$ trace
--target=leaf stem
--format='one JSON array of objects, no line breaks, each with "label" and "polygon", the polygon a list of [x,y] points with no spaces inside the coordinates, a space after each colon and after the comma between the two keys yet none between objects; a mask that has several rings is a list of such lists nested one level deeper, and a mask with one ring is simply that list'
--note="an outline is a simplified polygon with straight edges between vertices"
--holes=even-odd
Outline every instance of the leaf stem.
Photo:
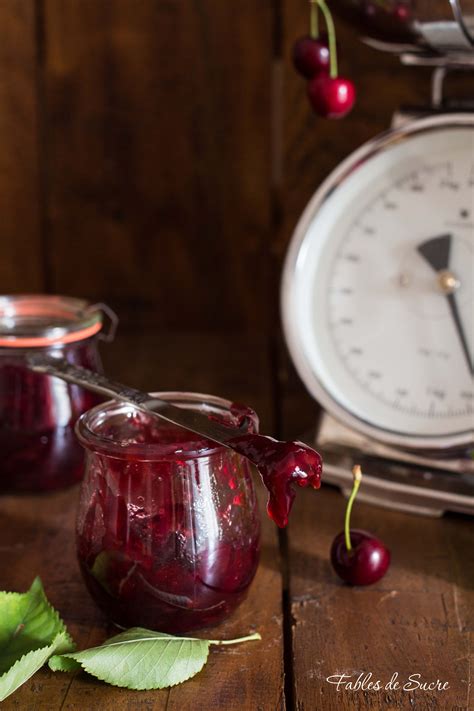
[{"label": "leaf stem", "polygon": [[208,640],[210,644],[217,645],[230,645],[248,641],[261,640],[261,635],[258,633],[253,633],[253,634],[239,638],[231,640]]},{"label": "leaf stem", "polygon": [[327,30],[330,59],[330,70],[329,74],[331,78],[336,78],[338,75],[337,50],[336,41],[336,34],[335,27],[331,12],[325,0],[311,0],[312,4],[318,5],[323,14]]},{"label": "leaf stem", "polygon": [[[126,639],[113,642],[106,641],[101,645],[81,651],[90,651],[92,650],[115,646],[121,646],[127,644],[135,644],[138,642],[155,642],[159,641],[166,642],[180,642],[184,641],[201,642],[208,642],[209,644],[220,645],[229,645],[252,640],[261,640],[261,637],[259,633],[254,633],[254,634],[231,640],[211,640],[189,637],[183,637],[171,635],[162,636],[138,637],[131,639]],[[71,655],[63,655],[67,657]]]},{"label": "leaf stem", "polygon": [[310,37],[313,39],[319,39],[319,12],[317,3],[312,0],[310,0]]},{"label": "leaf stem", "polygon": [[347,504],[345,516],[345,523],[344,527],[346,548],[348,551],[352,550],[350,535],[350,517],[353,503],[356,497],[360,484],[362,478],[362,474],[360,465],[355,465],[352,470],[353,476],[353,488]]}]

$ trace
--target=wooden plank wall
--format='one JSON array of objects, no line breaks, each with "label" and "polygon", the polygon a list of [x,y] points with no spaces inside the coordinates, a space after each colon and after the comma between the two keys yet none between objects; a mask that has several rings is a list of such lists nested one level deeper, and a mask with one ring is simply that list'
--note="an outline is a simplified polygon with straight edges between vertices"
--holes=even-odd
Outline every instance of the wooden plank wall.
[{"label": "wooden plank wall", "polygon": [[303,0],[243,0],[237,5],[216,0],[0,0],[0,292],[49,291],[111,302],[125,321],[142,317],[161,328],[276,330],[279,270],[293,227],[307,199],[325,176],[353,148],[388,125],[392,111],[400,102],[416,100],[420,85],[427,94],[428,77],[398,66],[398,61],[362,46],[352,29],[338,25],[342,70],[357,80],[359,101],[351,117],[339,123],[314,118],[306,104],[304,83],[293,72],[289,58],[293,39],[307,31],[307,2]]},{"label": "wooden plank wall", "polygon": [[42,291],[45,287],[41,222],[39,165],[39,113],[37,89],[37,49],[35,4],[28,0],[0,0],[0,292]]}]

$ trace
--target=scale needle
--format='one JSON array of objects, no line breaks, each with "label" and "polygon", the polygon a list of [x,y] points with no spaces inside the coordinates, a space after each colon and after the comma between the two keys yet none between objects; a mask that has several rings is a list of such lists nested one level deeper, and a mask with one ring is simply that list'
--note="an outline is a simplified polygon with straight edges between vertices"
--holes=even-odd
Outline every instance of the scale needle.
[{"label": "scale needle", "polygon": [[451,234],[447,233],[429,239],[418,245],[417,250],[438,275],[441,286],[447,299],[448,304],[470,373],[474,375],[474,369],[464,328],[460,316],[454,290],[459,287],[459,283],[456,279],[454,275],[449,273],[449,266],[452,238]]}]

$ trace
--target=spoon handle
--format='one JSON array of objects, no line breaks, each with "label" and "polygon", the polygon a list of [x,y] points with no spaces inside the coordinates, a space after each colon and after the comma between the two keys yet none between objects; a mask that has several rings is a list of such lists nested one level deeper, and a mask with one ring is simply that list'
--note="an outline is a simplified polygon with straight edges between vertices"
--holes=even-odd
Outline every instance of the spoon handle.
[{"label": "spoon handle", "polygon": [[223,425],[208,418],[205,414],[189,409],[179,407],[143,392],[111,380],[99,373],[71,364],[64,359],[42,354],[31,354],[27,360],[27,365],[33,371],[61,378],[67,382],[77,385],[110,398],[131,404],[138,410],[148,413],[152,413],[167,421],[194,432],[225,446],[233,439],[247,432],[247,423],[246,419],[238,428]]}]

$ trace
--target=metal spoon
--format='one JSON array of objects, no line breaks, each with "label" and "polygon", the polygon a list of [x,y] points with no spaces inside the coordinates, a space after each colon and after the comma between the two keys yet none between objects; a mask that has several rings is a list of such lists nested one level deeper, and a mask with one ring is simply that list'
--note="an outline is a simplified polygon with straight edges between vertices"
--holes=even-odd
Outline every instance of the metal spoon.
[{"label": "metal spoon", "polygon": [[246,417],[239,428],[222,425],[215,421],[211,420],[203,414],[194,410],[181,408],[161,399],[153,397],[146,393],[113,381],[98,373],[69,363],[64,359],[42,354],[31,354],[27,360],[28,367],[33,371],[54,376],[105,396],[131,404],[137,409],[146,413],[152,413],[163,419],[225,446],[230,447],[229,443],[237,437],[247,433],[248,422]]}]

